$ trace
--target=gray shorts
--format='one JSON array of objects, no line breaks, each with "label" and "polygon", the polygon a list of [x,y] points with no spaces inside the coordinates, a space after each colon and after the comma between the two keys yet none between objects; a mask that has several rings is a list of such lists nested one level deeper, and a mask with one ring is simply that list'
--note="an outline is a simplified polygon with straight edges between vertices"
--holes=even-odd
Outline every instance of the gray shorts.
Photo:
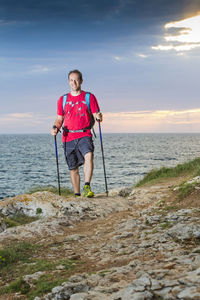
[{"label": "gray shorts", "polygon": [[84,158],[85,154],[89,152],[94,152],[94,147],[92,139],[92,137],[85,136],[87,137],[85,137],[73,140],[69,142],[65,142],[64,141],[63,146],[66,160],[69,170],[73,170],[84,164],[85,159]]}]

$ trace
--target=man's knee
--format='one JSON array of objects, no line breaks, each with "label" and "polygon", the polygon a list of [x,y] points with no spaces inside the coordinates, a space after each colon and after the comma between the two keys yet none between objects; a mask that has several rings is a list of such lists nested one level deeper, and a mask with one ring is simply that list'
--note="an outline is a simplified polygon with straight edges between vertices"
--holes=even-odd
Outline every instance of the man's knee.
[{"label": "man's knee", "polygon": [[93,158],[93,152],[87,152],[84,157],[85,160],[92,160]]},{"label": "man's knee", "polygon": [[79,169],[77,167],[76,169],[70,170],[70,172],[72,176],[80,174],[79,173]]}]

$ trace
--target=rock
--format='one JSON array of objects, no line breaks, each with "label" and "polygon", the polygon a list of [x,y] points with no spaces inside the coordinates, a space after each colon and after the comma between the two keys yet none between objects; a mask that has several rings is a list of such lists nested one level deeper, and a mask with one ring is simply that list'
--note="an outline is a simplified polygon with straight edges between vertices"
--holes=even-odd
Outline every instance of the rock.
[{"label": "rock", "polygon": [[[58,299],[67,299],[73,295],[74,294],[84,293],[88,292],[89,288],[85,281],[81,281],[83,282],[74,283],[70,282],[63,283],[62,286],[58,286],[52,289],[52,292],[46,295],[47,299],[55,300]],[[41,299],[46,299],[45,297]]]},{"label": "rock", "polygon": [[148,224],[152,224],[150,225],[155,224],[156,224],[160,222],[161,218],[161,216],[159,215],[155,215],[153,216],[146,216],[145,219],[145,223]]},{"label": "rock", "polygon": [[73,294],[70,298],[70,300],[83,300],[88,298],[86,296],[89,294],[85,293],[75,293],[77,294]]},{"label": "rock", "polygon": [[[65,222],[70,225],[70,221],[78,221],[84,219],[94,219],[98,217],[104,217],[110,213],[117,211],[122,211],[129,207],[129,202],[126,198],[122,201],[121,197],[115,197],[115,201],[109,201],[109,198],[105,197],[101,198],[100,203],[98,198],[89,199],[82,199],[78,201],[71,197],[66,198],[49,192],[37,192],[31,195],[24,194],[8,199],[4,199],[0,201],[0,214],[12,216],[18,214],[24,214],[30,216],[34,216],[38,215],[37,211],[40,211],[39,217],[59,217],[66,216],[69,218]],[[60,222],[63,223],[63,220]]]},{"label": "rock", "polygon": [[23,276],[23,280],[28,283],[31,284],[34,280],[38,280],[40,276],[41,276],[46,273],[43,271],[39,271],[33,274],[29,275],[27,275]]},{"label": "rock", "polygon": [[113,196],[111,197],[116,196],[126,197],[132,192],[132,188],[122,187],[124,188],[113,189],[109,191],[109,196]]},{"label": "rock", "polygon": [[200,287],[200,268],[197,269],[197,270],[190,272],[189,271],[186,277],[186,278],[189,282],[198,283]]},{"label": "rock", "polygon": [[171,287],[166,287],[159,291],[156,290],[154,293],[154,295],[158,297],[158,296],[163,300],[172,300],[177,298],[173,297],[171,293],[172,289]]},{"label": "rock", "polygon": [[177,239],[178,240],[183,240],[198,239],[200,238],[200,225],[192,224],[178,224],[176,225],[175,225],[171,228],[167,230],[167,234],[173,238]]},{"label": "rock", "polygon": [[0,216],[0,233],[4,231],[7,227],[5,221],[4,223],[4,218]]},{"label": "rock", "polygon": [[144,274],[137,279],[132,282],[132,284],[134,287],[135,290],[138,287],[143,287],[145,288],[151,285],[151,279],[149,275],[148,274]]},{"label": "rock", "polygon": [[124,232],[123,234],[115,236],[114,239],[120,239],[133,237],[134,234],[131,232]]},{"label": "rock", "polygon": [[30,216],[36,216],[39,208],[40,210],[40,216],[49,216],[56,215],[58,214],[57,205],[58,207],[57,202],[59,202],[59,197],[52,193],[48,192],[38,192],[31,195],[26,194],[20,195],[17,196],[12,198],[6,199],[1,201],[0,206],[0,212],[4,215],[8,215],[10,216],[18,214],[22,214]]},{"label": "rock", "polygon": [[186,288],[180,292],[177,296],[178,299],[182,299],[183,300],[183,299],[190,300],[188,299],[199,300],[200,298],[200,292],[199,290],[198,292],[196,287],[188,287]]},{"label": "rock", "polygon": [[151,282],[151,289],[152,291],[159,290],[161,289],[163,285],[162,286],[161,282],[155,279],[152,279]]},{"label": "rock", "polygon": [[200,183],[200,176],[197,176],[192,179],[186,182],[186,184],[199,183]]},{"label": "rock", "polygon": [[56,265],[56,270],[64,270],[65,268],[65,266],[63,265],[58,265],[57,267]]},{"label": "rock", "polygon": [[111,299],[116,300],[149,300],[154,299],[154,298],[153,294],[147,291],[143,292],[135,292],[133,288],[129,287],[127,288],[126,288],[122,291],[118,293],[113,297],[111,297]]},{"label": "rock", "polygon": [[67,240],[72,241],[78,241],[86,237],[84,235],[74,234],[73,235],[69,235],[67,238]]}]

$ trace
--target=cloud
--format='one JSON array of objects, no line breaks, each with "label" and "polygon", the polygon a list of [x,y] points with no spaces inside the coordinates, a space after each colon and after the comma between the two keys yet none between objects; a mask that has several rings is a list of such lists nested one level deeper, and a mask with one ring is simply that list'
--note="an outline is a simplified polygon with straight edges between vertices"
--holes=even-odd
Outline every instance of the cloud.
[{"label": "cloud", "polygon": [[114,56],[114,60],[119,61],[121,61],[123,58],[119,56]]},{"label": "cloud", "polygon": [[167,32],[163,37],[166,42],[165,44],[160,44],[156,46],[152,46],[152,49],[155,50],[165,51],[174,50],[178,52],[189,51],[200,47],[200,14],[197,15],[189,18],[174,22],[167,23],[164,27]]},{"label": "cloud", "polygon": [[161,111],[157,110],[153,111],[136,111],[130,112],[108,113],[104,113],[104,121],[103,125],[102,125],[107,132],[199,132],[200,128],[200,108],[196,109],[180,110],[167,110]]},{"label": "cloud", "polygon": [[140,53],[137,55],[142,58],[147,58],[148,56],[148,55]]},{"label": "cloud", "polygon": [[23,113],[15,112],[17,113],[4,114],[0,114],[0,123],[2,130],[0,128],[0,133],[5,133],[4,129],[2,128],[6,128],[6,133],[24,133],[35,132],[33,133],[42,132],[49,132],[49,130],[55,118],[55,116],[50,116],[37,113],[33,113],[29,112]]},{"label": "cloud", "polygon": [[85,22],[101,21],[109,18],[110,17],[117,16],[128,7],[130,9],[134,5],[135,7],[135,1],[131,0],[113,0],[107,1],[89,0],[71,1],[61,0],[57,1],[53,0],[47,0],[39,1],[41,0],[28,1],[20,0],[18,1],[10,0],[8,1],[1,1],[0,8],[0,19],[12,20],[17,21],[27,21],[31,22],[40,21],[40,22],[56,20],[59,22],[65,20],[68,22],[66,23],[76,20],[81,20]]},{"label": "cloud", "polygon": [[[154,111],[150,110],[126,112],[110,112],[104,113],[104,119],[102,126],[104,132],[168,132],[200,132],[200,108],[196,109],[180,110],[156,110]],[[3,128],[7,128],[7,133],[27,133],[32,132],[34,133],[49,132],[52,125],[56,117],[56,116],[28,112],[26,113],[17,113],[5,114],[0,114],[0,127],[1,133],[4,133]]]},{"label": "cloud", "polygon": [[0,19],[0,26],[11,25],[16,24],[16,22],[14,21],[6,21],[2,19]]},{"label": "cloud", "polygon": [[33,67],[30,71],[30,73],[47,73],[51,70],[46,66],[38,65],[34,66]]}]

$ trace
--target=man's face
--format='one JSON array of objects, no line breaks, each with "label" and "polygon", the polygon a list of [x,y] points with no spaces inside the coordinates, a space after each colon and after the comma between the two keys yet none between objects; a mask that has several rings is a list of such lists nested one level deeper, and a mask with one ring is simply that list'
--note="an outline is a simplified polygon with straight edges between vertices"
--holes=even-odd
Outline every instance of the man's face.
[{"label": "man's face", "polygon": [[71,88],[71,91],[77,92],[77,91],[81,90],[81,86],[82,82],[81,80],[80,82],[79,75],[75,73],[71,73],[68,80],[69,84]]}]

